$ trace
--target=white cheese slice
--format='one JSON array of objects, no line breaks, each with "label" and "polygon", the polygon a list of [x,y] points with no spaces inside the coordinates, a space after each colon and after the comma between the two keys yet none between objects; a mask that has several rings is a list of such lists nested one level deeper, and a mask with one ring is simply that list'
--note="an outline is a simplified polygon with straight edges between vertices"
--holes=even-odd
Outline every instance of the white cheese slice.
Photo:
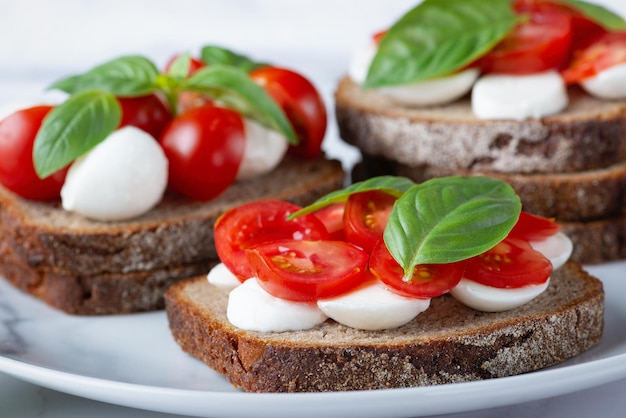
[{"label": "white cheese slice", "polygon": [[583,81],[580,84],[588,93],[598,98],[611,100],[614,99],[622,99],[626,98],[626,63],[622,63],[611,67],[598,73],[598,74]]}]

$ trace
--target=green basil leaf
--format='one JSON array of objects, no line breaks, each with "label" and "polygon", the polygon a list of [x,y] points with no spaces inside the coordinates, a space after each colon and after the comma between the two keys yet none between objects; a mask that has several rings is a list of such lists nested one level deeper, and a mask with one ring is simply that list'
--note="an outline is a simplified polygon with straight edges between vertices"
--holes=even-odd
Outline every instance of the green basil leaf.
[{"label": "green basil leaf", "polygon": [[61,104],[55,107],[45,118],[34,142],[33,155],[36,172],[40,178],[44,178],[67,165],[102,141],[117,128],[121,119],[121,108],[114,95],[98,90],[77,93]]},{"label": "green basil leaf", "polygon": [[521,202],[514,190],[506,182],[486,177],[456,177],[434,178],[414,187],[402,195],[395,204],[384,232],[384,240],[390,252],[403,268],[408,278],[416,265],[421,264],[454,262],[469,258],[484,252],[505,238],[517,221],[521,210]]},{"label": "green basil leaf", "polygon": [[268,65],[269,64],[256,62],[246,56],[239,54],[227,49],[213,45],[206,45],[201,50],[201,57],[203,61],[209,65],[224,65],[238,68],[246,72],[248,72],[259,67]]},{"label": "green basil leaf", "polygon": [[65,92],[69,94],[73,94],[76,92],[80,82],[81,75],[71,75],[73,76],[66,77],[55,82],[47,88],[50,90],[55,90],[53,89],[59,90]]},{"label": "green basil leaf", "polygon": [[626,30],[626,22],[622,17],[599,5],[579,0],[559,0],[563,3],[567,4],[581,12],[587,17],[605,28],[612,31]]},{"label": "green basil leaf", "polygon": [[172,78],[181,80],[185,78],[189,74],[190,64],[190,53],[186,52],[176,57],[169,68],[167,74]]},{"label": "green basil leaf", "polygon": [[247,74],[239,69],[222,65],[212,65],[200,70],[181,84],[181,89],[197,91],[220,102],[246,116],[284,135],[291,143],[296,144],[298,139],[291,124],[282,110],[263,88],[250,79]]},{"label": "green basil leaf", "polygon": [[465,67],[487,52],[508,34],[514,26],[518,18],[512,9],[508,0],[426,0],[406,14],[392,26],[380,42],[378,51],[371,64],[364,87],[369,88],[410,83],[446,75]]},{"label": "green basil leaf", "polygon": [[350,195],[352,194],[374,190],[381,190],[385,192],[398,197],[411,188],[416,185],[414,182],[404,177],[392,176],[379,176],[355,183],[341,190],[334,191],[320,198],[312,204],[305,207],[289,216],[290,219],[306,214],[314,212],[327,206],[333,204],[347,201]]},{"label": "green basil leaf", "polygon": [[155,65],[149,60],[140,56],[123,56],[107,62],[96,67],[78,77],[75,88],[72,93],[83,91],[99,89],[119,97],[132,97],[146,95],[154,91],[157,87],[157,80],[159,72]]}]

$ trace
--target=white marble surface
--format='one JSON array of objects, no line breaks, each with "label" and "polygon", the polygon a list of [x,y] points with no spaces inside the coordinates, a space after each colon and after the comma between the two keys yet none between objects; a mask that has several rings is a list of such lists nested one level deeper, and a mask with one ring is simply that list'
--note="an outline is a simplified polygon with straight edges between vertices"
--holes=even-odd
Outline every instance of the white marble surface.
[{"label": "white marble surface", "polygon": [[[415,3],[411,0],[323,0],[312,2],[281,0],[176,0],[111,0],[104,2],[81,0],[9,0],[0,3],[0,105],[12,101],[28,101],[50,96],[42,93],[43,88],[53,80],[69,73],[78,72],[120,54],[142,53],[162,65],[170,55],[183,50],[196,51],[203,44],[212,43],[228,46],[255,57],[286,64],[309,75],[320,88],[330,108],[334,84],[345,70],[352,50],[362,44],[369,34],[383,27]],[[0,372],[0,418],[29,417],[55,418],[60,417],[172,417],[176,416],[123,407],[70,395],[28,383]],[[449,415],[458,418],[497,417],[621,417],[626,409],[626,379],[569,394],[506,407]],[[358,157],[352,149],[338,141],[336,127],[331,121],[325,147],[332,156],[342,157],[348,165]],[[59,350],[63,350],[66,331],[49,328],[37,343],[44,344],[48,341]],[[626,16],[626,0],[603,0]],[[0,319],[6,320],[8,314],[0,309]],[[77,363],[90,361],[89,357],[77,358]],[[198,369],[198,376],[204,375],[202,369]]]}]

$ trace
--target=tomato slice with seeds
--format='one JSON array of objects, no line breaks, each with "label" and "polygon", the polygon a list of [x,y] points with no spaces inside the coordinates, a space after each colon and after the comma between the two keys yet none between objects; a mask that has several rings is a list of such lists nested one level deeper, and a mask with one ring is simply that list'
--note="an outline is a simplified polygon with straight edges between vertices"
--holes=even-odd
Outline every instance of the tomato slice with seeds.
[{"label": "tomato slice with seeds", "polygon": [[432,298],[446,293],[456,286],[461,280],[464,270],[463,262],[440,264],[422,264],[415,267],[411,279],[404,280],[404,270],[393,257],[381,239],[375,244],[370,256],[369,269],[377,278],[388,286],[393,291],[404,296],[422,298]]},{"label": "tomato slice with seeds", "polygon": [[562,12],[545,10],[531,11],[529,20],[519,24],[499,43],[483,57],[478,60],[477,65],[486,73],[527,74],[545,71],[562,67],[568,60],[572,38],[572,26],[570,16]]},{"label": "tomato slice with seeds", "polygon": [[611,67],[626,62],[626,32],[611,32],[603,35],[595,42],[583,49],[574,52],[574,55],[570,64],[562,73],[564,80],[568,83],[577,83],[594,76]]},{"label": "tomato slice with seeds", "polygon": [[512,237],[508,237],[491,249],[480,255],[466,260],[464,277],[484,285],[499,288],[517,288],[529,285],[546,283],[552,271],[552,264],[545,256],[532,248],[527,241]]},{"label": "tomato slice with seeds", "polygon": [[344,229],[347,240],[357,245],[370,252],[378,240],[382,239],[384,230],[394,205],[397,198],[394,196],[379,190],[373,190],[371,191],[363,192],[352,194],[348,199],[345,206],[344,219]]},{"label": "tomato slice with seeds", "polygon": [[336,203],[324,207],[313,213],[323,222],[330,235],[330,239],[333,240],[345,241],[346,239],[344,231],[344,227],[343,220],[345,208],[345,203]]},{"label": "tomato slice with seeds", "polygon": [[245,253],[246,249],[270,242],[284,239],[299,240],[327,240],[329,235],[324,225],[315,215],[311,214],[296,217],[292,220],[287,220],[288,216],[300,210],[300,206],[285,201],[273,200],[259,200],[236,207],[226,212],[219,217],[214,226],[215,245],[218,256],[228,269],[242,281],[246,280],[254,275]]},{"label": "tomato slice with seeds", "polygon": [[516,224],[510,232],[509,236],[523,239],[529,241],[541,241],[559,232],[561,228],[554,220],[532,214],[522,211]]},{"label": "tomato slice with seeds", "polygon": [[284,299],[298,301],[313,301],[331,297],[347,292],[361,283],[366,277],[368,254],[361,249],[347,242],[335,241],[281,240],[262,245],[246,250],[248,260],[260,284],[266,291],[274,296]]}]

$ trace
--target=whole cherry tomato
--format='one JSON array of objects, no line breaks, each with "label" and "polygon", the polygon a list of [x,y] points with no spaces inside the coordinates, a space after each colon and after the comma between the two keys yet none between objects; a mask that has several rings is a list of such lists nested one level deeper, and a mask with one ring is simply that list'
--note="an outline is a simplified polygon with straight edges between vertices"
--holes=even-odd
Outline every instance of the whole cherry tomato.
[{"label": "whole cherry tomato", "polygon": [[283,110],[293,126],[300,141],[298,145],[290,147],[290,153],[306,158],[311,159],[318,157],[321,152],[321,145],[325,134],[327,123],[327,116],[325,106],[319,93],[313,84],[303,76],[293,71],[277,67],[268,66],[258,68],[250,72],[250,77],[265,89],[270,96],[274,99]]},{"label": "whole cherry tomato", "polygon": [[35,170],[33,160],[33,147],[36,136],[45,116],[52,110],[52,106],[37,106],[17,111],[0,122],[0,181],[5,187],[24,198],[38,200],[48,200],[58,198],[65,178],[67,168],[58,171],[43,180],[38,177]]},{"label": "whole cherry tomato", "polygon": [[478,60],[477,65],[486,73],[526,74],[561,68],[566,63],[569,56],[572,39],[572,23],[569,15],[558,11],[538,10],[531,11],[529,19],[519,24],[499,43],[483,57]]},{"label": "whole cherry tomato", "polygon": [[134,126],[150,134],[156,139],[158,139],[166,125],[171,121],[171,114],[169,110],[162,100],[155,93],[150,95],[128,98],[117,98],[122,108],[122,118],[120,123],[120,127],[127,126]]},{"label": "whole cherry tomato", "polygon": [[261,287],[274,296],[285,299],[299,301],[314,301],[320,299],[332,297],[349,291],[363,282],[367,270],[368,254],[361,249],[347,242],[337,241],[281,240],[271,242],[246,250],[248,260]]},{"label": "whole cherry tomato", "polygon": [[169,162],[169,184],[171,188],[194,200],[206,201],[215,198],[230,186],[235,179],[242,160],[245,146],[245,132],[242,117],[235,111],[207,104],[189,110],[174,118],[165,129],[159,140]]},{"label": "whole cherry tomato", "polygon": [[275,200],[260,200],[238,206],[229,210],[219,217],[214,226],[216,250],[220,259],[233,274],[243,281],[253,276],[253,272],[246,257],[245,250],[268,242],[285,239],[327,240],[329,235],[323,223],[313,214],[299,216],[291,220],[287,220],[288,216],[298,211],[301,207],[285,201]]}]

